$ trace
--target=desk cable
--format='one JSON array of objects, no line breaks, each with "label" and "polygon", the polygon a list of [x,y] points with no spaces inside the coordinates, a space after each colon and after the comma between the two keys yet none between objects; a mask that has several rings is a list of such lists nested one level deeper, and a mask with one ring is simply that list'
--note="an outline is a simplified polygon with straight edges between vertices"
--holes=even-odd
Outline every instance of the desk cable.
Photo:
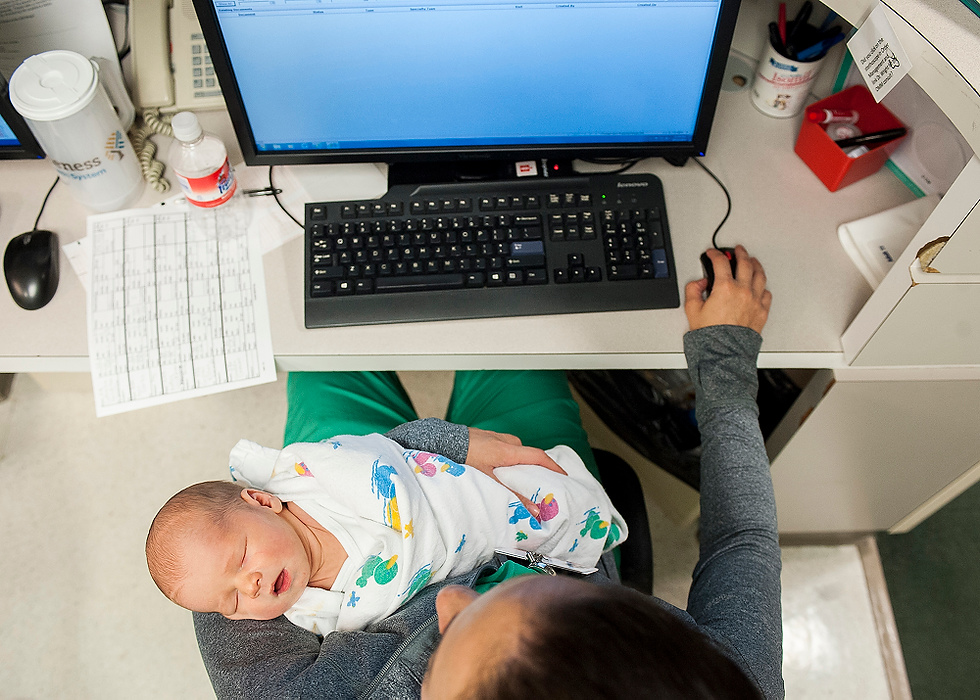
[{"label": "desk cable", "polygon": [[717,227],[712,235],[711,240],[712,247],[718,248],[716,238],[718,233],[724,225],[731,214],[732,206],[732,202],[730,194],[726,187],[714,173],[697,158],[691,159],[714,179],[716,183],[720,186],[726,197],[727,203],[727,210],[725,215],[720,223]]},{"label": "desk cable", "polygon": [[279,199],[278,195],[282,193],[281,189],[274,186],[272,177],[273,165],[270,164],[268,174],[269,185],[263,188],[248,190],[243,190],[243,194],[248,197],[265,196],[272,196],[281,210],[300,228],[305,228],[303,224],[297,219],[287,210]]},{"label": "desk cable", "polygon": [[56,178],[45,196],[33,226],[33,231],[37,231],[39,222],[42,215],[44,211],[49,198],[53,190],[58,183],[61,178]]},{"label": "desk cable", "polygon": [[[269,183],[268,187],[255,190],[247,190],[243,192],[247,196],[273,196],[280,209],[301,229],[305,226],[285,208],[278,196],[283,191],[274,186],[272,177],[273,165],[270,165],[268,175]],[[711,238],[712,246],[717,248],[716,236],[729,218],[732,208],[731,197],[727,188],[715,174],[698,159],[694,157],[693,161],[709,174],[721,188],[726,197],[727,205],[726,214],[713,233]],[[617,169],[604,174],[618,174],[626,171],[638,163],[639,159],[627,162],[595,159],[582,159],[588,162],[598,164],[610,164],[616,162],[621,166]]]},{"label": "desk cable", "polygon": [[[610,171],[604,171],[596,174],[607,175],[613,175],[623,173],[637,164],[641,159],[637,158],[625,161],[619,158],[578,158],[584,162],[600,165],[618,165],[619,167]],[[584,174],[577,171],[574,171],[578,174]]]}]

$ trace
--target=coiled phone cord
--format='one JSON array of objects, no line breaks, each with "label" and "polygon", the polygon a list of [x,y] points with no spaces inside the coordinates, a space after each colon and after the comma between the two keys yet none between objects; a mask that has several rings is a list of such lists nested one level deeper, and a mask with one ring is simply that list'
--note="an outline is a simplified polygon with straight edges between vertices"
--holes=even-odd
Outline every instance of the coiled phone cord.
[{"label": "coiled phone cord", "polygon": [[139,119],[130,132],[133,147],[136,152],[144,179],[153,189],[160,193],[168,192],[171,186],[168,180],[162,176],[166,166],[155,158],[157,148],[150,138],[154,134],[172,136],[173,132],[168,119],[160,114],[158,110],[147,109],[143,111]]}]

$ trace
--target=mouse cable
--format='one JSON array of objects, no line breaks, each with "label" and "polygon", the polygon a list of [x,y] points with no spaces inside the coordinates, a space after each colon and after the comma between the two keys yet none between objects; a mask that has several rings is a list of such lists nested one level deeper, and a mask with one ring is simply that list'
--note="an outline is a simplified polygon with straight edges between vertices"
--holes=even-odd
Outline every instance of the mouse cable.
[{"label": "mouse cable", "polygon": [[268,174],[269,184],[269,191],[268,193],[272,195],[280,209],[301,228],[305,228],[304,225],[289,212],[288,212],[279,199],[278,194],[282,191],[274,187],[272,177],[273,165],[270,165]]},{"label": "mouse cable", "polygon": [[43,201],[32,230],[36,231],[41,217],[43,213],[49,198],[53,190],[58,183],[61,178],[56,178],[54,182],[49,189]]},{"label": "mouse cable", "polygon": [[599,165],[616,165],[621,166],[616,169],[608,171],[603,171],[587,173],[581,173],[575,170],[575,174],[599,175],[613,175],[622,173],[636,165],[641,159],[639,158],[624,160],[620,158],[577,158],[584,162]]},{"label": "mouse cable", "polygon": [[727,210],[725,216],[717,227],[712,235],[711,240],[712,247],[717,248],[716,236],[728,219],[732,209],[732,201],[728,190],[718,177],[706,166],[697,158],[692,158],[692,160],[711,176],[724,192],[727,202]]}]

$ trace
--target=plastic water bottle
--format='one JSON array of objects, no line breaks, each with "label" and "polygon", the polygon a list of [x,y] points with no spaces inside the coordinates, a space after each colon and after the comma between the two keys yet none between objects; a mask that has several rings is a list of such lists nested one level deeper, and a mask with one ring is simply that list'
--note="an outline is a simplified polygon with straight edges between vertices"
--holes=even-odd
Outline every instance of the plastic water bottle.
[{"label": "plastic water bottle", "polygon": [[229,162],[225,146],[217,137],[203,131],[196,115],[191,112],[180,112],[173,117],[171,124],[175,140],[170,150],[169,163],[188,202],[192,205],[200,208],[213,209],[231,202],[237,190],[237,183]]}]

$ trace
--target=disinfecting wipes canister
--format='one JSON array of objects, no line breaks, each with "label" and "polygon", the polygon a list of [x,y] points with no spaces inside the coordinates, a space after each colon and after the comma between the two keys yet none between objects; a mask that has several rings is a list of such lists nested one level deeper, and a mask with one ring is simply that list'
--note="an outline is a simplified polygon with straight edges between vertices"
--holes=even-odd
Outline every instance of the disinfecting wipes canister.
[{"label": "disinfecting wipes canister", "polygon": [[111,211],[132,205],[142,193],[143,181],[138,159],[125,133],[132,120],[133,107],[121,85],[110,88],[117,104],[123,102],[120,112],[126,125],[122,123],[100,80],[98,66],[92,61],[72,51],[50,51],[27,58],[12,75],[9,85],[11,103],[24,118],[62,180],[82,204],[98,211]]}]

